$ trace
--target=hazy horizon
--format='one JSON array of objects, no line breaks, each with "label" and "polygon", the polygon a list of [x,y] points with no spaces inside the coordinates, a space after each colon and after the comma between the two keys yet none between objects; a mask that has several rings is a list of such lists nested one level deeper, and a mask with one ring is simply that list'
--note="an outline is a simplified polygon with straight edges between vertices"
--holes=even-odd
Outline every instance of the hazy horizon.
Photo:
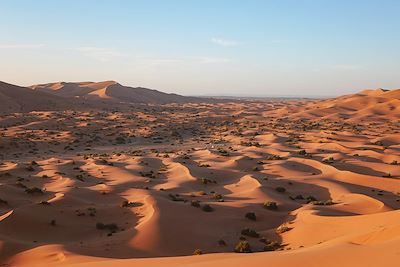
[{"label": "hazy horizon", "polygon": [[1,72],[1,81],[23,86],[59,81],[93,81],[114,80],[122,84],[134,87],[139,86],[182,95],[258,97],[278,96],[313,96],[326,97],[356,92],[365,89],[385,88],[391,89],[400,87],[400,80],[396,70],[400,67],[400,38],[398,34],[400,1],[343,1],[245,1],[189,1],[119,1],[117,6],[114,1],[48,1],[8,0],[0,2],[0,28],[3,34],[0,40]]}]

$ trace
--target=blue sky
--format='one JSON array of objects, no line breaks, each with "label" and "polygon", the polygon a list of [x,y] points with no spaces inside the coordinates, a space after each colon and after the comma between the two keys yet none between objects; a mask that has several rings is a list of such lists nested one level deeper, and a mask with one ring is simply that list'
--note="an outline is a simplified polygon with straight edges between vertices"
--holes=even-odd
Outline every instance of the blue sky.
[{"label": "blue sky", "polygon": [[239,95],[262,96],[281,95],[330,96],[353,92],[366,88],[400,88],[400,15],[400,1],[380,0],[250,0],[246,1],[232,0],[195,1],[173,0],[146,1],[110,0],[0,0],[0,80],[21,85],[59,81],[89,81],[114,80],[127,85],[148,87],[188,95]]}]

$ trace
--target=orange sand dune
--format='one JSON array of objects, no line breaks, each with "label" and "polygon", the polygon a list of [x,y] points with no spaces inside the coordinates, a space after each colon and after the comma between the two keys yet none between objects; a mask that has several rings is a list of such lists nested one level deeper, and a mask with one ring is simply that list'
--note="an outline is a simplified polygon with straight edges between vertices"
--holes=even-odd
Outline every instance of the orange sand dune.
[{"label": "orange sand dune", "polygon": [[71,82],[60,82],[45,84],[33,85],[30,87],[34,90],[48,93],[62,97],[76,97],[93,100],[109,100],[115,102],[138,103],[155,103],[186,102],[200,102],[201,99],[190,97],[185,97],[175,94],[169,94],[150,89],[138,87],[130,87],[124,86],[114,81],[104,81],[102,82],[79,82],[75,83]]},{"label": "orange sand dune", "polygon": [[[94,266],[270,266],[398,266],[400,239],[400,137],[399,90],[367,90],[359,93],[326,100],[283,100],[216,102],[194,102],[159,104],[159,92],[127,87],[111,81],[100,83],[56,83],[35,86],[31,89],[0,84],[0,100],[10,104],[0,118],[0,266]],[[98,99],[90,103],[153,102],[147,105],[130,105],[108,111],[103,107],[77,111],[71,108],[15,113],[11,110],[30,111],[36,107],[23,102],[38,96],[56,103],[60,99]]]},{"label": "orange sand dune", "polygon": [[[388,90],[376,89],[378,90],[364,90],[357,94],[343,96],[337,98],[320,101],[307,105],[306,108],[301,108],[287,115],[292,117],[317,118],[340,119],[348,121],[369,120],[375,120],[379,117],[386,120],[400,119],[400,89],[388,91]],[[285,113],[289,113],[290,111],[285,110]]]}]

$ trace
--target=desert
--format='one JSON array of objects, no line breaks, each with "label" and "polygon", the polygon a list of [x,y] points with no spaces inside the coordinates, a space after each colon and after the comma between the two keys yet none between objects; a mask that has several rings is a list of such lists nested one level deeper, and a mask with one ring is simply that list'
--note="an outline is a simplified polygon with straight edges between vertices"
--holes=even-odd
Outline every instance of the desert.
[{"label": "desert", "polygon": [[343,0],[327,1],[305,0],[120,0],[0,0],[0,267],[370,267],[399,267],[400,260],[400,0]]},{"label": "desert", "polygon": [[[131,102],[138,92],[131,88],[107,90],[117,82],[76,83],[56,94],[45,90],[62,90],[61,83],[24,87],[1,83],[0,90],[4,109],[0,119],[1,138],[0,143],[1,215],[0,220],[1,258],[2,266],[234,266],[269,264],[283,266],[319,266],[321,260],[328,266],[375,266],[385,262],[385,266],[395,266],[398,258],[400,203],[400,133],[400,91],[376,89],[330,99],[300,99],[224,100],[175,96],[171,99],[159,91],[152,102],[148,101],[155,91],[139,89],[142,96],[137,103]],[[31,108],[22,102],[29,91],[30,99],[46,97],[44,102],[37,102]],[[76,94],[89,103],[83,108],[76,103]]]}]

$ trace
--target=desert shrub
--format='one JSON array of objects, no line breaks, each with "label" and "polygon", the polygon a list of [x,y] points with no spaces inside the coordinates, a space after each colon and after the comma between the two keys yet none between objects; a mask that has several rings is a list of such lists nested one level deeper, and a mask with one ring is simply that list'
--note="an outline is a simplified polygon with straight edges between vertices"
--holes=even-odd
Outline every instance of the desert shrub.
[{"label": "desert shrub", "polygon": [[226,246],[227,245],[225,241],[221,239],[219,240],[218,241],[218,245],[221,246]]},{"label": "desert shrub", "polygon": [[256,214],[253,212],[249,212],[245,214],[245,218],[250,219],[248,220],[256,221]]},{"label": "desert shrub", "polygon": [[270,201],[266,201],[265,203],[264,201],[263,207],[270,210],[277,210],[278,208],[277,203],[275,202]]},{"label": "desert shrub", "polygon": [[371,144],[379,146],[384,146],[383,142],[379,140],[377,141],[371,143]]},{"label": "desert shrub", "polygon": [[44,194],[44,190],[41,189],[37,187],[33,187],[31,188],[26,188],[25,191],[26,193],[31,194]]},{"label": "desert shrub", "polygon": [[56,220],[54,219],[50,221],[50,225],[52,226],[56,226]]},{"label": "desert shrub", "polygon": [[121,136],[117,136],[115,140],[117,144],[125,144],[126,142],[125,138]]},{"label": "desert shrub", "polygon": [[26,167],[27,172],[28,171],[32,171],[30,172],[35,171],[34,167],[32,165],[30,165]]},{"label": "desert shrub", "polygon": [[260,236],[259,235],[255,230],[248,228],[246,228],[242,230],[241,233],[242,235],[256,238]]},{"label": "desert shrub", "polygon": [[184,200],[183,198],[178,195],[180,194],[174,194],[176,195],[172,194],[170,194],[168,195],[171,200],[174,201],[184,201]]},{"label": "desert shrub", "polygon": [[308,153],[304,150],[305,149],[301,150],[297,153],[300,155],[305,155]]},{"label": "desert shrub", "polygon": [[209,204],[205,204],[202,208],[203,211],[208,212],[212,212],[214,210]]},{"label": "desert shrub", "polygon": [[142,177],[146,177],[154,179],[155,177],[156,179],[156,177],[153,171],[148,171],[150,172],[139,172],[139,173]]},{"label": "desert shrub", "polygon": [[276,187],[275,190],[280,193],[285,193],[286,192],[286,188],[282,187]]},{"label": "desert shrub", "polygon": [[322,162],[325,163],[330,164],[334,162],[334,158],[333,157],[329,157],[329,158],[323,160]]},{"label": "desert shrub", "polygon": [[202,250],[198,249],[196,249],[193,253],[193,255],[202,255],[203,254]]},{"label": "desert shrub", "polygon": [[47,201],[42,201],[38,204],[45,205],[51,205],[51,203]]},{"label": "desert shrub", "polygon": [[143,205],[142,203],[136,202],[130,202],[126,200],[122,202],[121,207],[138,207]]},{"label": "desert shrub", "polygon": [[94,217],[95,216],[97,212],[96,208],[92,207],[88,207],[90,208],[87,208],[89,215],[89,216]]},{"label": "desert shrub", "polygon": [[84,176],[81,174],[79,174],[75,176],[76,178],[77,179],[83,182],[84,180]]},{"label": "desert shrub", "polygon": [[289,231],[293,228],[288,227],[287,223],[284,223],[282,224],[278,227],[276,229],[276,233],[281,234],[285,232]]},{"label": "desert shrub", "polygon": [[317,199],[313,196],[308,196],[306,199],[308,204],[309,203],[315,201],[317,201]]},{"label": "desert shrub", "polygon": [[106,230],[110,232],[114,233],[119,230],[119,226],[118,228],[117,224],[113,223],[108,224],[100,223],[96,223],[96,228],[100,230]]},{"label": "desert shrub", "polygon": [[260,143],[256,142],[246,142],[242,141],[241,144],[243,146],[252,147],[250,146],[260,147],[261,145]]},{"label": "desert shrub", "polygon": [[392,178],[392,177],[391,173],[386,173],[388,174],[382,175],[382,177],[387,178]]},{"label": "desert shrub", "polygon": [[277,250],[281,248],[281,244],[275,241],[267,240],[265,242],[264,251],[273,251]]},{"label": "desert shrub", "polygon": [[311,203],[309,204],[324,206],[330,205],[334,205],[335,204],[332,200],[328,200],[324,201],[317,200],[315,201],[308,202]]},{"label": "desert shrub", "polygon": [[234,251],[237,253],[250,253],[252,252],[249,242],[245,240],[241,240],[235,247]]},{"label": "desert shrub", "polygon": [[283,158],[278,155],[268,155],[270,156],[266,157],[266,160],[283,160],[281,159]]},{"label": "desert shrub", "polygon": [[203,184],[209,184],[213,183],[215,184],[218,183],[214,180],[209,179],[205,178],[202,178],[201,181]]},{"label": "desert shrub", "polygon": [[192,200],[191,202],[191,206],[199,208],[201,205],[200,206],[200,201],[196,200]]},{"label": "desert shrub", "polygon": [[393,160],[390,164],[391,165],[399,165],[398,161],[397,160]]},{"label": "desert shrub", "polygon": [[224,202],[224,200],[222,194],[216,193],[214,193],[214,198],[220,202]]}]

